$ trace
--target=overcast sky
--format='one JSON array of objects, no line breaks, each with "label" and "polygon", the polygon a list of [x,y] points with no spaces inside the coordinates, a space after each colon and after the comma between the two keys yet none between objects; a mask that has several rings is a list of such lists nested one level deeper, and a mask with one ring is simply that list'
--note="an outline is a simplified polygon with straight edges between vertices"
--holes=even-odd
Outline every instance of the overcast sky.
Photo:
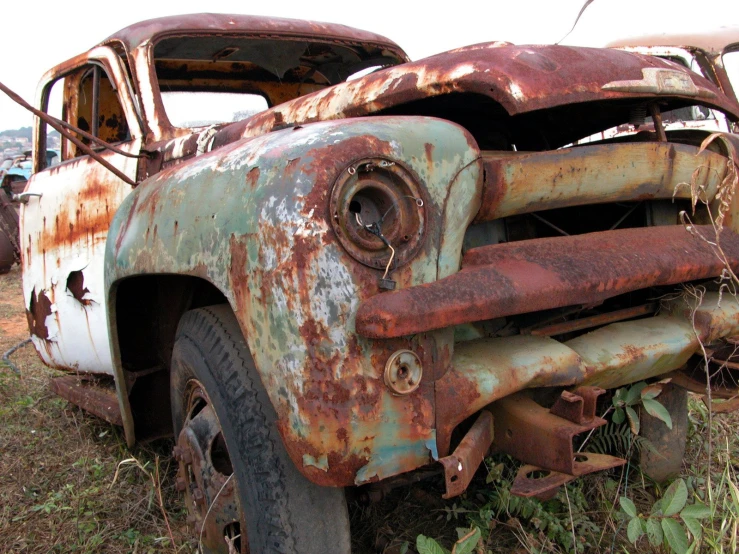
[{"label": "overcast sky", "polygon": [[[245,2],[241,0],[220,0],[216,2],[129,0],[118,2],[87,2],[2,0],[0,13],[0,81],[30,101],[34,99],[36,86],[41,75],[59,62],[85,51],[117,30],[137,21],[167,15],[205,11],[279,16],[339,23],[377,32],[394,40],[405,49],[413,60],[464,45],[495,40],[505,40],[519,44],[556,42],[562,39],[572,25],[585,0],[524,0],[471,2],[462,0],[429,2],[382,1],[378,2],[281,0],[269,2]],[[600,47],[611,40],[629,35],[671,31],[694,31],[739,24],[739,0],[595,0],[586,10],[576,28],[563,43]],[[30,125],[32,118],[0,93],[0,130]]]}]

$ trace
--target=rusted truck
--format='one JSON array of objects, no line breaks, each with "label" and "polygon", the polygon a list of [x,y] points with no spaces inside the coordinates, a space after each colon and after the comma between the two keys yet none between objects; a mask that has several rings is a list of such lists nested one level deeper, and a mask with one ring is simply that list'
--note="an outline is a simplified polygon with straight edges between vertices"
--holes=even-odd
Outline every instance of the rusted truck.
[{"label": "rusted truck", "polygon": [[[360,488],[387,487],[425,470],[442,474],[448,498],[463,493],[490,447],[526,462],[513,488],[516,494],[541,496],[586,473],[623,464],[616,456],[573,451],[573,438],[604,423],[597,404],[601,393],[636,382],[671,379],[660,398],[673,412],[674,428],[654,431],[673,463],[684,438],[685,389],[706,390],[697,354],[705,344],[715,352],[739,331],[739,304],[719,287],[739,263],[739,221],[734,193],[737,137],[692,129],[664,131],[660,113],[695,106],[714,110],[733,123],[739,119],[739,105],[710,81],[667,60],[615,50],[486,42],[411,62],[399,46],[382,36],[338,25],[238,15],[195,15],[150,20],[127,28],[44,75],[37,95],[33,174],[21,195],[23,288],[32,340],[44,363],[67,372],[51,384],[60,395],[124,429],[128,443],[173,435],[181,489],[199,540],[207,552],[244,551],[318,553],[349,552],[350,534],[345,495]],[[577,145],[578,139],[650,115],[655,124],[652,132]],[[45,168],[49,128],[62,130],[61,163]],[[725,379],[713,398],[736,394]],[[48,116],[56,101],[61,115]]]}]

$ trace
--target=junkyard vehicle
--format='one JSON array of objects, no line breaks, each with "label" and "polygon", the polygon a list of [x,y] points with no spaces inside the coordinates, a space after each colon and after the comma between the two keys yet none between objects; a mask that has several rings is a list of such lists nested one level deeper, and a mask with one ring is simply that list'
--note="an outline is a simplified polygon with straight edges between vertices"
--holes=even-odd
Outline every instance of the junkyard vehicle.
[{"label": "junkyard vehicle", "polygon": [[[577,476],[624,463],[608,455],[573,452],[572,438],[605,422],[596,415],[597,398],[604,390],[670,375],[676,415],[685,401],[675,383],[697,390],[695,352],[739,333],[739,305],[712,282],[739,262],[739,223],[730,186],[737,137],[724,133],[700,148],[709,133],[697,130],[666,131],[658,125],[660,112],[697,106],[717,111],[734,123],[739,117],[739,105],[707,79],[659,58],[607,49],[481,43],[410,63],[398,45],[378,35],[337,25],[247,16],[199,15],[151,20],[123,29],[88,52],[59,65],[42,77],[36,107],[45,113],[56,90],[61,91],[62,124],[42,115],[35,130],[33,175],[22,195],[23,288],[33,342],[45,364],[70,372],[52,382],[57,393],[124,429],[128,443],[175,434],[180,487],[206,551],[228,552],[225,536],[245,552],[348,552],[347,488],[388,486],[409,472],[438,467],[445,477],[447,498],[463,493],[490,445],[525,462],[514,488],[518,495],[544,495]],[[646,110],[657,122],[653,133],[575,146],[577,140],[623,123]],[[60,165],[45,168],[47,124],[63,130]],[[676,416],[675,432],[655,435],[679,451],[683,422]],[[702,286],[702,304],[689,305],[682,285]],[[719,253],[708,208],[723,215]],[[687,231],[679,212],[692,213],[692,192],[702,199]],[[264,110],[234,123],[230,114],[251,111],[262,101]],[[529,478],[538,467],[548,472],[545,478]]]},{"label": "junkyard vehicle", "polygon": [[[658,56],[689,68],[710,80],[732,100],[737,100],[735,88],[739,85],[736,81],[739,76],[739,26],[724,26],[712,31],[689,34],[661,34],[631,37],[611,42],[608,46],[642,54]],[[695,128],[715,131],[736,132],[737,128],[721,112],[700,106],[694,106],[688,109],[684,108],[662,115],[663,124],[666,129]],[[637,130],[632,123],[629,130],[633,132]],[[732,56],[733,64],[726,58]],[[737,73],[732,75],[730,70]]]}]

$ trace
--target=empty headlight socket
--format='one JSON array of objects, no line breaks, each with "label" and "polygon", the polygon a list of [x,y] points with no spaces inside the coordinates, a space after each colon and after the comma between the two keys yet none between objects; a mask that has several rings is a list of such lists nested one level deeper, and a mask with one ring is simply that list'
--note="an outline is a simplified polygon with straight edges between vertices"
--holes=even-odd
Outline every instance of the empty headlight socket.
[{"label": "empty headlight socket", "polygon": [[351,164],[337,179],[332,188],[330,202],[331,224],[342,246],[355,259],[365,265],[383,272],[378,284],[381,289],[395,289],[395,282],[389,278],[390,271],[407,263],[420,250],[425,232],[425,206],[419,181],[410,170],[397,162],[382,158],[367,158]]}]

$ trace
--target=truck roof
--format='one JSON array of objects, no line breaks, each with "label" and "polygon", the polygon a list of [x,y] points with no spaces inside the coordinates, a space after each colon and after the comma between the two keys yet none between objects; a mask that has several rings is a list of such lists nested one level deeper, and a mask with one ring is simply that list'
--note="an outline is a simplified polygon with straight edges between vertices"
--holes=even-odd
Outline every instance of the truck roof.
[{"label": "truck roof", "polygon": [[739,45],[739,25],[732,25],[728,26],[722,26],[715,30],[692,33],[661,33],[624,38],[608,43],[607,47],[611,48],[645,46],[682,47],[695,47],[713,53],[721,53],[729,46],[733,44]]},{"label": "truck roof", "polygon": [[145,43],[168,35],[205,33],[203,34],[250,34],[259,35],[264,38],[303,38],[363,44],[369,43],[390,51],[402,61],[407,61],[408,57],[399,45],[387,38],[378,34],[338,24],[283,18],[235,14],[221,14],[203,13],[162,17],[136,23],[120,30],[106,39],[103,44],[117,40],[123,42],[129,51]]}]

